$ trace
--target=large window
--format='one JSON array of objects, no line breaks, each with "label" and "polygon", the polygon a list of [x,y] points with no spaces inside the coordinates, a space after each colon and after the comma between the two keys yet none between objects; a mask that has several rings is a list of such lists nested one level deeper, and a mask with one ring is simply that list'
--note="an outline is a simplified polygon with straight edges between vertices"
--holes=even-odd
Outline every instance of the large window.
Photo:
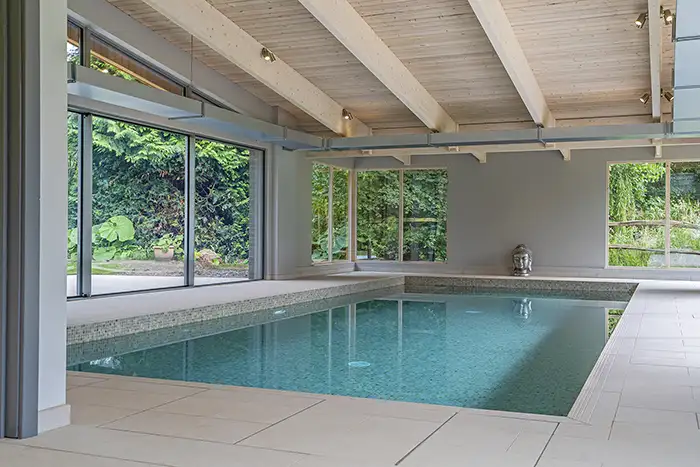
[{"label": "large window", "polygon": [[77,273],[78,267],[78,219],[79,181],[80,149],[80,131],[81,115],[69,112],[67,119],[67,130],[68,188],[68,228],[67,271],[67,296],[72,297],[78,295]]},{"label": "large window", "polygon": [[112,45],[98,37],[93,35],[91,38],[90,66],[105,73],[123,78],[130,81],[135,81],[148,86],[178,94],[183,95],[184,91],[184,87],[128,55]]},{"label": "large window", "polygon": [[321,262],[339,260],[349,260],[348,254],[349,238],[349,194],[350,172],[345,169],[334,168],[314,163],[312,173],[312,258],[314,262]]},{"label": "large window", "polygon": [[80,54],[81,38],[82,32],[80,28],[74,24],[68,21],[67,34],[67,62],[79,64],[80,62]]},{"label": "large window", "polygon": [[403,261],[445,261],[447,245],[447,174],[445,170],[415,170],[404,171],[403,210]]},{"label": "large window", "polygon": [[374,260],[398,260],[400,248],[399,235],[400,171],[368,171],[357,173],[358,198],[357,205],[357,260],[369,259]]},{"label": "large window", "polygon": [[[263,152],[222,142],[188,136],[147,126],[100,117],[69,113],[68,124],[69,198],[68,221],[68,296],[86,296],[184,286],[262,279],[262,246]],[[92,145],[82,153],[81,125],[91,134]],[[87,251],[81,261],[80,251]],[[91,177],[82,170],[92,171]]]},{"label": "large window", "polygon": [[196,143],[195,216],[195,284],[202,284],[261,278],[258,258],[262,236],[254,227],[260,224],[262,193],[258,182],[262,171],[262,156],[259,151],[253,151],[232,145],[199,138]]},{"label": "large window", "polygon": [[357,205],[357,228],[358,260],[431,261],[447,261],[447,172],[443,170],[403,170],[401,171],[367,171],[357,173],[358,200]]},{"label": "large window", "polygon": [[680,267],[691,268],[700,267],[700,162],[667,162],[663,163],[626,163],[609,165],[609,177],[608,262],[610,266],[662,268],[667,267]]},{"label": "large window", "polygon": [[320,164],[314,164],[312,172],[312,258],[314,262],[330,261],[329,250],[329,218],[330,206],[329,201],[331,168]]},{"label": "large window", "polygon": [[185,136],[152,128],[96,117],[93,120],[93,153],[92,256],[93,294],[99,294],[184,285],[185,181],[185,169],[187,140]]},{"label": "large window", "polygon": [[[262,279],[263,205],[263,152],[231,144],[99,116],[69,112],[67,120],[68,148],[68,204],[67,297],[86,296],[184,286]],[[184,94],[183,87],[100,38],[69,22],[67,32],[67,62],[83,63],[89,58],[90,66],[112,75],[178,94]]]}]

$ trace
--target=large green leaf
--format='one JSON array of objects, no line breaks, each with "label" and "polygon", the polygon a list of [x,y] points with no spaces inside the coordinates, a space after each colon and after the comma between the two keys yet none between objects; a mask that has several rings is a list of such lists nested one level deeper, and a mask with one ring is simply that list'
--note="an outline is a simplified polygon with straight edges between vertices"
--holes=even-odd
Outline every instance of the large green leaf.
[{"label": "large green leaf", "polygon": [[93,250],[93,259],[96,261],[107,261],[113,259],[116,253],[117,253],[117,249],[112,246],[107,247],[98,247]]},{"label": "large green leaf", "polygon": [[68,231],[68,249],[71,249],[77,246],[78,240],[78,230],[77,228],[73,228]]},{"label": "large green leaf", "polygon": [[134,238],[135,231],[133,223],[126,216],[114,216],[104,223],[99,228],[99,233],[101,237],[109,242],[113,242],[117,240],[124,242],[125,241],[133,240]]}]

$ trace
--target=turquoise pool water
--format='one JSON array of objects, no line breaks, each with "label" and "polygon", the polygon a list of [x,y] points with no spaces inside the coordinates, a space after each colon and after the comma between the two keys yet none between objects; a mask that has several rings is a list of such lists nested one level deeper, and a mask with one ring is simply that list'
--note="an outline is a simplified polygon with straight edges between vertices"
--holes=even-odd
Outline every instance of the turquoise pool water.
[{"label": "turquoise pool water", "polygon": [[289,310],[277,310],[273,322],[119,355],[109,355],[71,366],[72,370],[277,389],[543,414],[564,415],[568,413],[607,340],[607,309],[624,307],[625,303],[544,298],[456,295],[421,295],[390,296],[284,319]]}]

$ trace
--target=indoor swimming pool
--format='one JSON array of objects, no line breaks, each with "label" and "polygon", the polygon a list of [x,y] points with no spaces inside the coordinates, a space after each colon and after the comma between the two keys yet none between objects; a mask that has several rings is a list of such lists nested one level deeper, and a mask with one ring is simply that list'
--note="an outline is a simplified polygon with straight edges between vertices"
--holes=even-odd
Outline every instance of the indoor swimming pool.
[{"label": "indoor swimming pool", "polygon": [[625,307],[625,302],[501,295],[441,295],[400,293],[367,300],[349,298],[346,305],[294,314],[294,307],[267,311],[267,322],[232,330],[226,330],[159,345],[152,342],[146,347],[120,354],[92,355],[89,360],[72,362],[71,370],[348,396],[553,415],[567,415],[606,343],[608,336],[608,316]]}]

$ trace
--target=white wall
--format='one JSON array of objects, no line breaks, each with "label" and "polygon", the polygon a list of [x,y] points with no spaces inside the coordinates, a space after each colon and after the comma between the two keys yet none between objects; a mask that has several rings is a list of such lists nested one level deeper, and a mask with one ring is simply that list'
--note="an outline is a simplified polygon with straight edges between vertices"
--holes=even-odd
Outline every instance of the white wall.
[{"label": "white wall", "polygon": [[[607,162],[626,161],[654,161],[654,149],[636,148],[574,151],[570,162],[563,161],[560,154],[554,151],[489,154],[486,164],[480,164],[470,155],[422,156],[413,158],[413,167],[447,167],[449,176],[448,201],[448,264],[384,263],[358,262],[360,269],[386,271],[390,270],[487,274],[510,274],[510,253],[517,244],[526,243],[533,249],[535,274],[603,277],[700,279],[700,271],[678,270],[632,270],[606,269]],[[700,160],[700,146],[664,147],[664,159]],[[356,158],[356,168],[399,168],[402,164],[389,158]]]},{"label": "white wall", "polygon": [[311,164],[305,157],[305,153],[287,151],[276,145],[267,155],[267,202],[268,210],[267,221],[268,239],[266,279],[286,279],[295,277],[298,273],[297,268],[311,266]]},{"label": "white wall", "polygon": [[39,430],[43,431],[68,422],[69,410],[65,407],[66,357],[66,247],[67,237],[60,233],[67,232],[67,177],[66,138],[67,86],[65,74],[56,72],[66,68],[66,0],[40,0],[41,27],[40,40],[41,126],[38,135],[41,139],[40,270],[40,326],[39,371],[39,411]]}]

